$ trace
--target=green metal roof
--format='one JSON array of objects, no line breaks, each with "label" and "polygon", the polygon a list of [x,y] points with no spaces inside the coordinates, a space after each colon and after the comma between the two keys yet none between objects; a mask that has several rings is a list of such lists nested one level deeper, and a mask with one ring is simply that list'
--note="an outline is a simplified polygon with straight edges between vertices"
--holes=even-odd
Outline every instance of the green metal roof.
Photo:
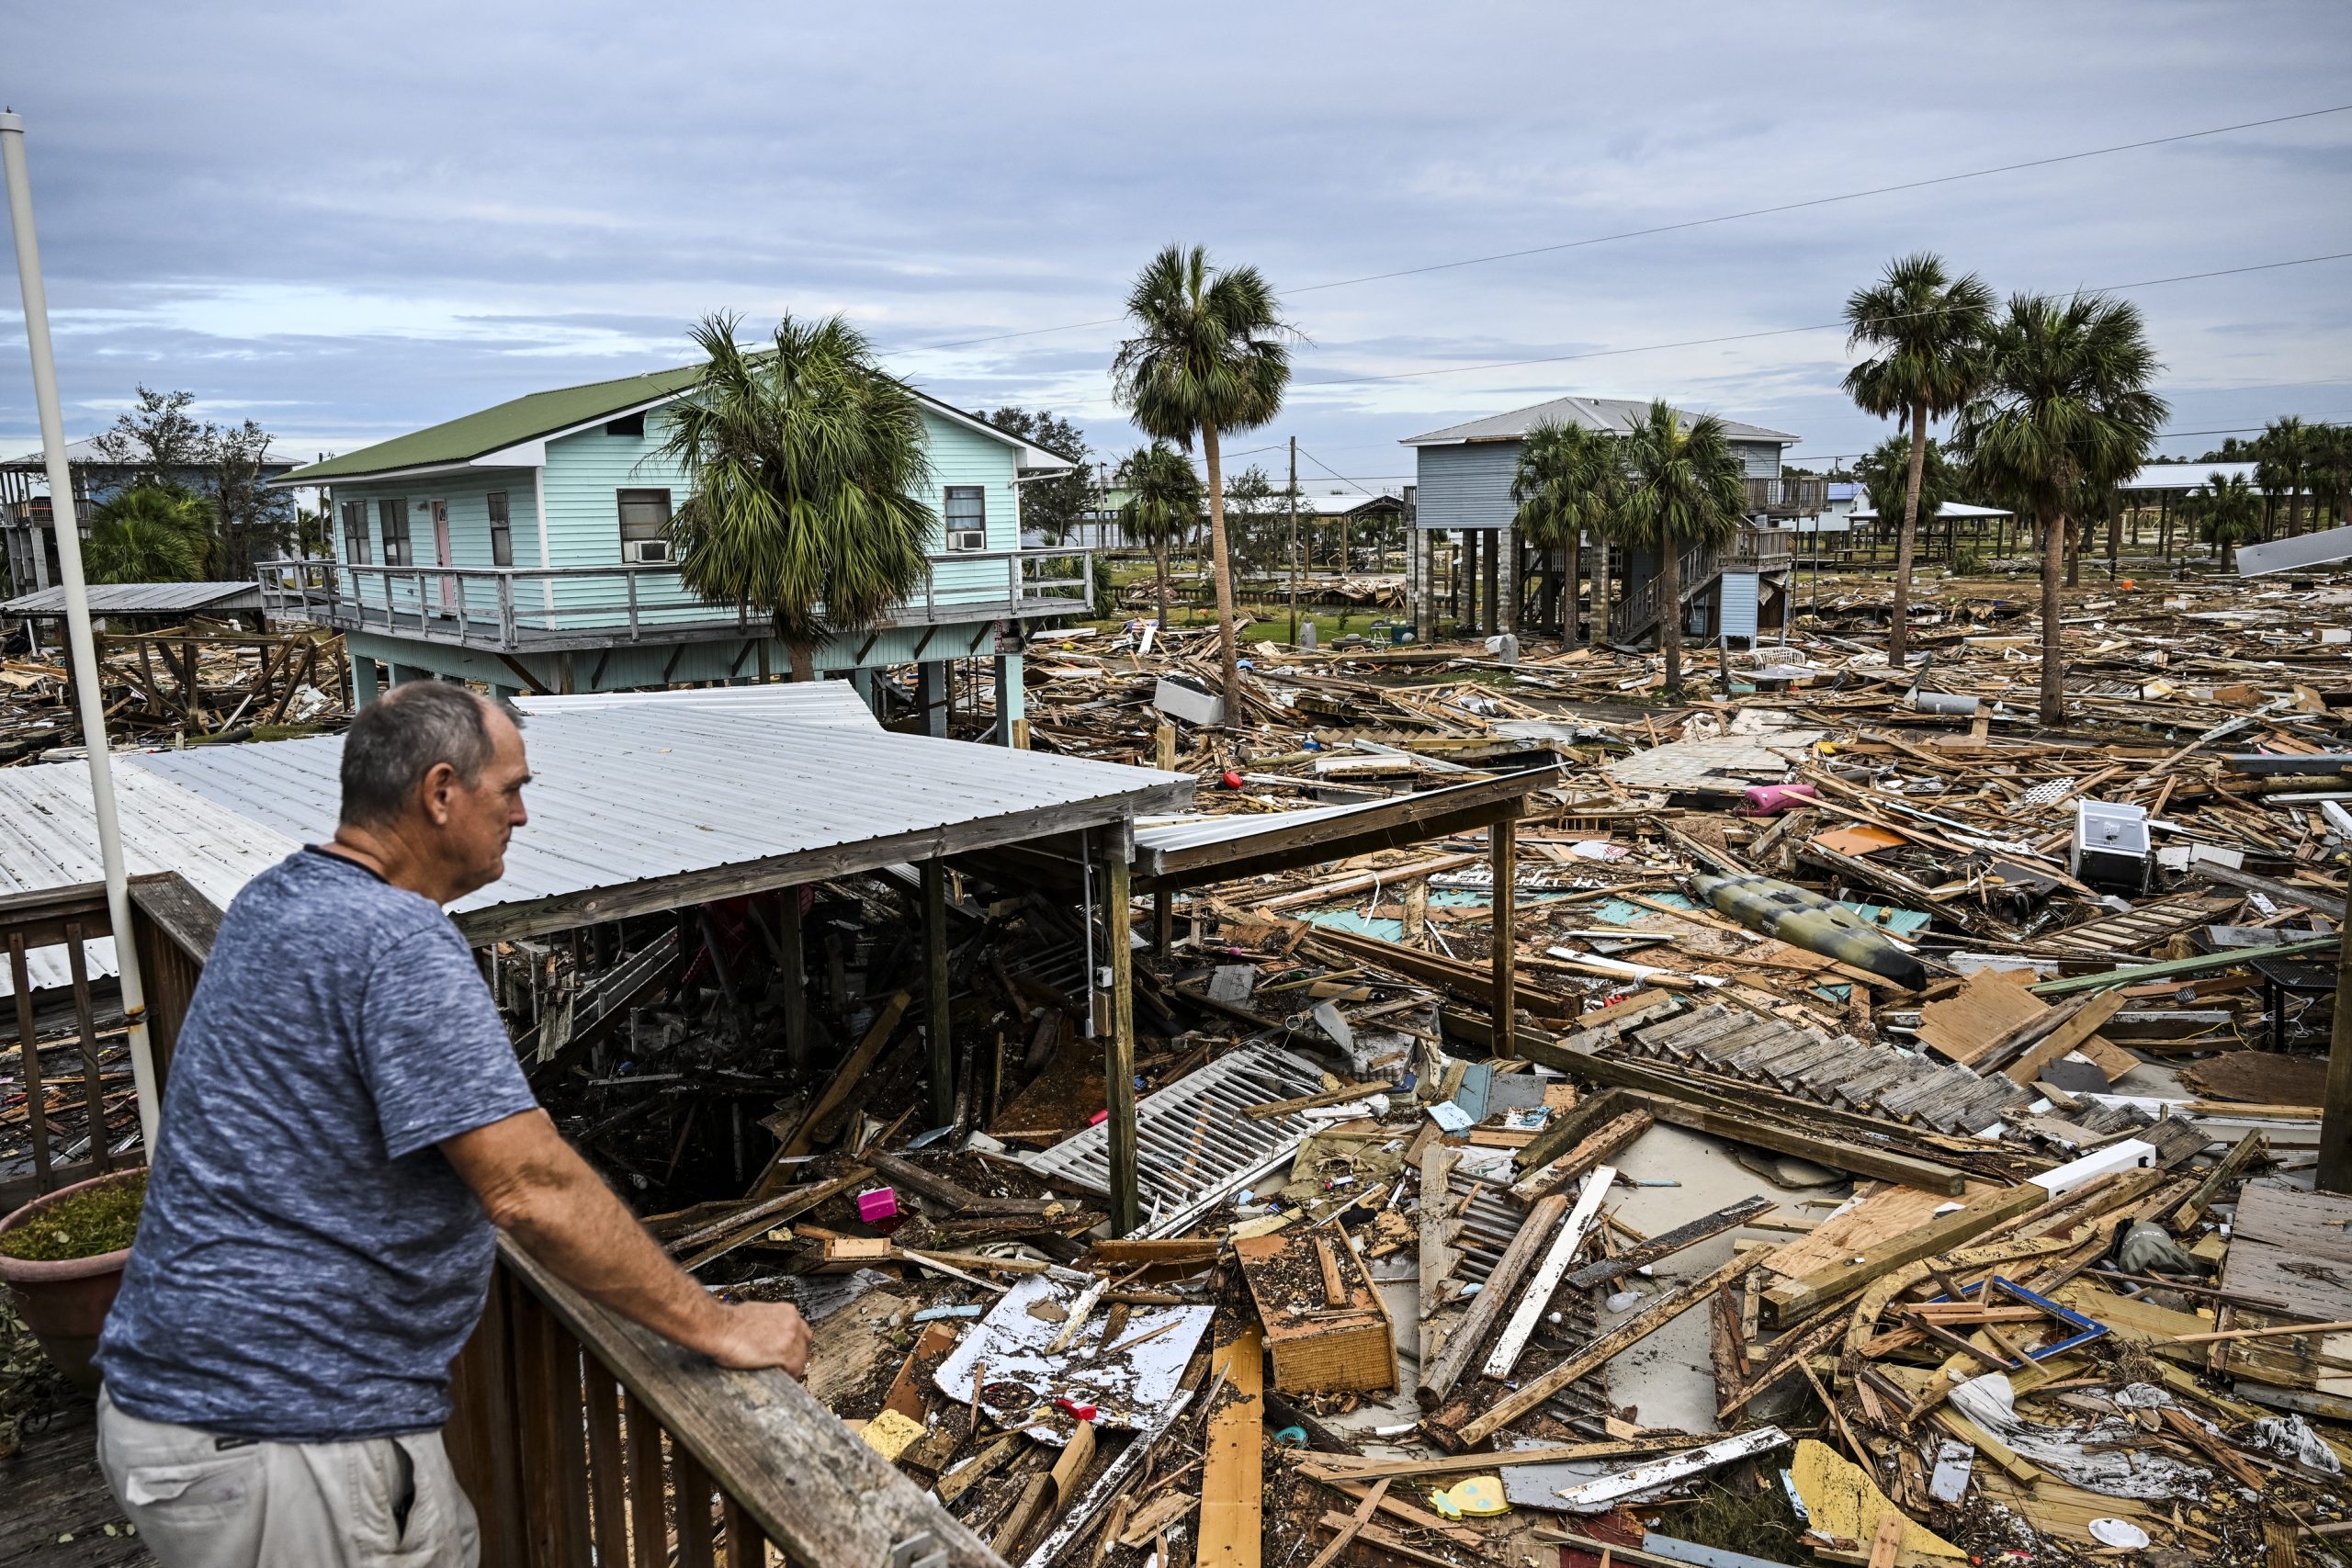
[{"label": "green metal roof", "polygon": [[534,393],[468,415],[296,469],[277,479],[279,485],[295,485],[463,462],[673,394],[692,386],[700,367],[686,367]]}]

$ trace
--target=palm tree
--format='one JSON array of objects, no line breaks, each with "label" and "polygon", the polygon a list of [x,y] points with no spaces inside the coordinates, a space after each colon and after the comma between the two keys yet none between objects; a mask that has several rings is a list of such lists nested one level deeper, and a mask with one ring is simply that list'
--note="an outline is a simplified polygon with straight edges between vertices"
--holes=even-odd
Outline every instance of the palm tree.
[{"label": "palm tree", "polygon": [[1709,414],[1685,424],[1679,412],[1659,399],[1624,437],[1625,491],[1619,510],[1623,537],[1658,553],[1660,640],[1665,657],[1666,690],[1670,696],[1679,692],[1681,682],[1680,555],[1685,549],[1702,546],[1720,547],[1735,538],[1745,507],[1744,465],[1729,446],[1722,419]]},{"label": "palm tree", "polygon": [[203,579],[213,548],[212,509],[205,499],[175,485],[148,483],[123,491],[94,509],[90,515],[90,537],[83,551],[87,581],[100,584],[193,581]]},{"label": "palm tree", "polygon": [[1918,522],[1930,528],[1945,503],[1960,499],[1960,474],[1940,443],[1932,438],[1916,448],[1907,435],[1891,435],[1854,464],[1855,473],[1883,522],[1889,503],[1879,499],[1907,491],[1912,483],[1912,466],[1916,450],[1918,459],[1917,480],[1917,512]]},{"label": "palm tree", "polygon": [[2042,666],[2041,682],[2041,722],[2054,728],[2064,723],[2059,600],[2068,510],[2086,478],[2128,473],[2149,453],[2169,407],[2148,388],[2160,368],[2136,306],[2096,295],[2054,296],[2018,294],[1987,336],[1987,375],[1982,392],[1962,410],[1953,442],[1981,480],[2023,502],[2033,517],[2041,552]]},{"label": "palm tree", "polygon": [[1510,492],[1518,507],[1514,526],[1541,550],[1563,549],[1568,561],[1567,585],[1560,599],[1560,629],[1564,642],[1570,636],[1581,535],[1590,531],[1597,544],[1590,639],[1596,647],[1607,637],[1610,538],[1618,526],[1617,513],[1624,488],[1623,453],[1617,437],[1579,424],[1546,423],[1531,430],[1522,443]]},{"label": "palm tree", "polygon": [[2286,499],[2288,515],[2287,535],[2298,534],[2302,495],[2310,481],[2315,434],[2298,416],[2289,415],[2271,421],[2256,442],[2257,476],[2266,493],[2282,494]]},{"label": "palm tree", "polygon": [[1137,449],[1120,464],[1115,483],[1129,493],[1118,514],[1123,533],[1131,541],[1149,546],[1154,553],[1160,628],[1165,631],[1169,623],[1169,551],[1170,544],[1189,536],[1199,513],[1201,481],[1189,458],[1163,441],[1155,441],[1150,446]]},{"label": "palm tree", "polygon": [[1277,414],[1289,377],[1288,326],[1278,319],[1274,293],[1255,267],[1213,268],[1205,248],[1168,245],[1146,265],[1132,287],[1125,309],[1136,334],[1122,343],[1113,367],[1116,398],[1146,434],[1189,450],[1196,435],[1204,449],[1224,694],[1228,720],[1238,718],[1240,692],[1220,444],[1222,434],[1261,426]]},{"label": "palm tree", "polygon": [[2244,477],[2216,472],[2210,474],[2204,485],[2186,497],[2188,509],[2197,519],[2207,541],[2214,546],[2216,563],[2222,561],[2224,549],[2252,539],[2256,532],[2259,506],[2258,497]]},{"label": "palm tree", "polygon": [[2347,508],[2352,508],[2352,427],[2330,424],[2310,427],[2308,484],[2313,498],[2315,522],[2332,517],[2335,525],[2342,525],[2347,521]]},{"label": "palm tree", "polygon": [[[1891,664],[1900,670],[1907,655],[1909,597],[1928,421],[1955,412],[1973,396],[1983,374],[1982,344],[1996,301],[1992,290],[1973,273],[1952,280],[1939,256],[1920,253],[1893,261],[1879,283],[1849,295],[1846,309],[1849,350],[1868,344],[1876,353],[1849,371],[1842,387],[1861,409],[1875,415],[1910,419],[1909,457],[1902,507],[1888,650]],[[1883,513],[1892,492],[1878,502]]]},{"label": "palm tree", "polygon": [[929,568],[926,549],[940,524],[926,498],[930,483],[925,431],[916,393],[876,366],[866,338],[837,316],[814,324],[784,317],[768,345],[749,352],[733,340],[739,318],[725,312],[707,317],[691,334],[707,358],[691,389],[669,410],[673,428],[662,452],[689,474],[694,491],[669,525],[684,586],[708,602],[761,611],[790,650],[794,680],[813,676],[813,649],[831,635],[870,628],[919,589]]}]

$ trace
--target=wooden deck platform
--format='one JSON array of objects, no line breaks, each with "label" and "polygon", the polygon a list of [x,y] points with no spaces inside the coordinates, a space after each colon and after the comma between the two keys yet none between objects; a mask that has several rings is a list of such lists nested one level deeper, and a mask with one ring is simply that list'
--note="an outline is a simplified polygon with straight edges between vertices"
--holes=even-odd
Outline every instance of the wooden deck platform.
[{"label": "wooden deck platform", "polygon": [[155,1562],[126,1523],[97,1467],[95,1451],[95,1406],[85,1402],[71,1408],[40,1432],[28,1436],[16,1457],[0,1461],[0,1562],[14,1568],[115,1568],[119,1565],[150,1565]]}]

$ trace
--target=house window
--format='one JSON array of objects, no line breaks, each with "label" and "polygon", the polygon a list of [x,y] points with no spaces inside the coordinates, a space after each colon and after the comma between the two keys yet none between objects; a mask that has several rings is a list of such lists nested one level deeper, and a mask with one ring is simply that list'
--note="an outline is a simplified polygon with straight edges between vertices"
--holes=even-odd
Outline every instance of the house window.
[{"label": "house window", "polygon": [[987,545],[984,488],[979,486],[947,486],[944,492],[946,547],[950,551],[983,551]]},{"label": "house window", "polygon": [[645,413],[641,411],[608,422],[605,427],[605,433],[610,436],[633,437],[642,438],[646,431]]},{"label": "house window", "polygon": [[340,507],[345,539],[345,563],[352,565],[367,565],[372,561],[366,503],[360,501],[345,501]]},{"label": "house window", "polygon": [[617,491],[617,510],[623,560],[634,562],[663,562],[670,558],[665,529],[672,517],[671,492],[666,489],[624,489]]},{"label": "house window", "polygon": [[509,569],[514,565],[508,493],[503,492],[489,492],[486,498],[489,516],[493,566]]},{"label": "house window", "polygon": [[403,500],[381,500],[378,503],[379,526],[383,541],[384,564],[388,566],[405,566],[413,564],[410,538],[408,503]]}]

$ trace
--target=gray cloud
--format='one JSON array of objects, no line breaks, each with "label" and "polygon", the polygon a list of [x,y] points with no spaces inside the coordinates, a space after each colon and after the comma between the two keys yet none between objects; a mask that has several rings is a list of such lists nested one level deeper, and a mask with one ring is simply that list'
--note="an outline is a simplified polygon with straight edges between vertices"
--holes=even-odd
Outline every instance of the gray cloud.
[{"label": "gray cloud", "polygon": [[[2006,289],[2109,285],[2352,248],[2352,114],[1340,289],[1308,285],[1791,202],[2326,105],[2341,97],[2352,12],[2281,6],[2253,28],[2197,5],[1681,6],[1668,27],[1623,7],[1206,5],[1184,23],[1087,6],[695,7],[425,2],[394,7],[97,6],[22,7],[9,26],[15,107],[26,114],[70,425],[102,425],[137,383],[192,388],[215,415],[260,417],[299,449],[346,448],[531,389],[684,360],[686,326],[707,311],[845,311],[927,389],[964,405],[1045,404],[1075,417],[1105,453],[1135,439],[1109,398],[1115,326],[935,346],[1115,315],[1126,278],[1157,244],[1194,240],[1267,270],[1305,333],[1291,407],[1238,448],[1290,436],[1344,472],[1382,480],[1410,467],[1400,435],[1570,391],[1670,398],[1804,432],[1819,455],[1860,450],[1885,432],[1836,394],[1843,342],[1835,331],[1338,387],[1312,383],[1741,334],[1834,321],[1844,295],[1899,252],[1932,247]],[[2346,262],[2142,289],[2182,430],[2352,413]],[[0,315],[0,435],[28,446],[34,426],[18,321]]]}]

